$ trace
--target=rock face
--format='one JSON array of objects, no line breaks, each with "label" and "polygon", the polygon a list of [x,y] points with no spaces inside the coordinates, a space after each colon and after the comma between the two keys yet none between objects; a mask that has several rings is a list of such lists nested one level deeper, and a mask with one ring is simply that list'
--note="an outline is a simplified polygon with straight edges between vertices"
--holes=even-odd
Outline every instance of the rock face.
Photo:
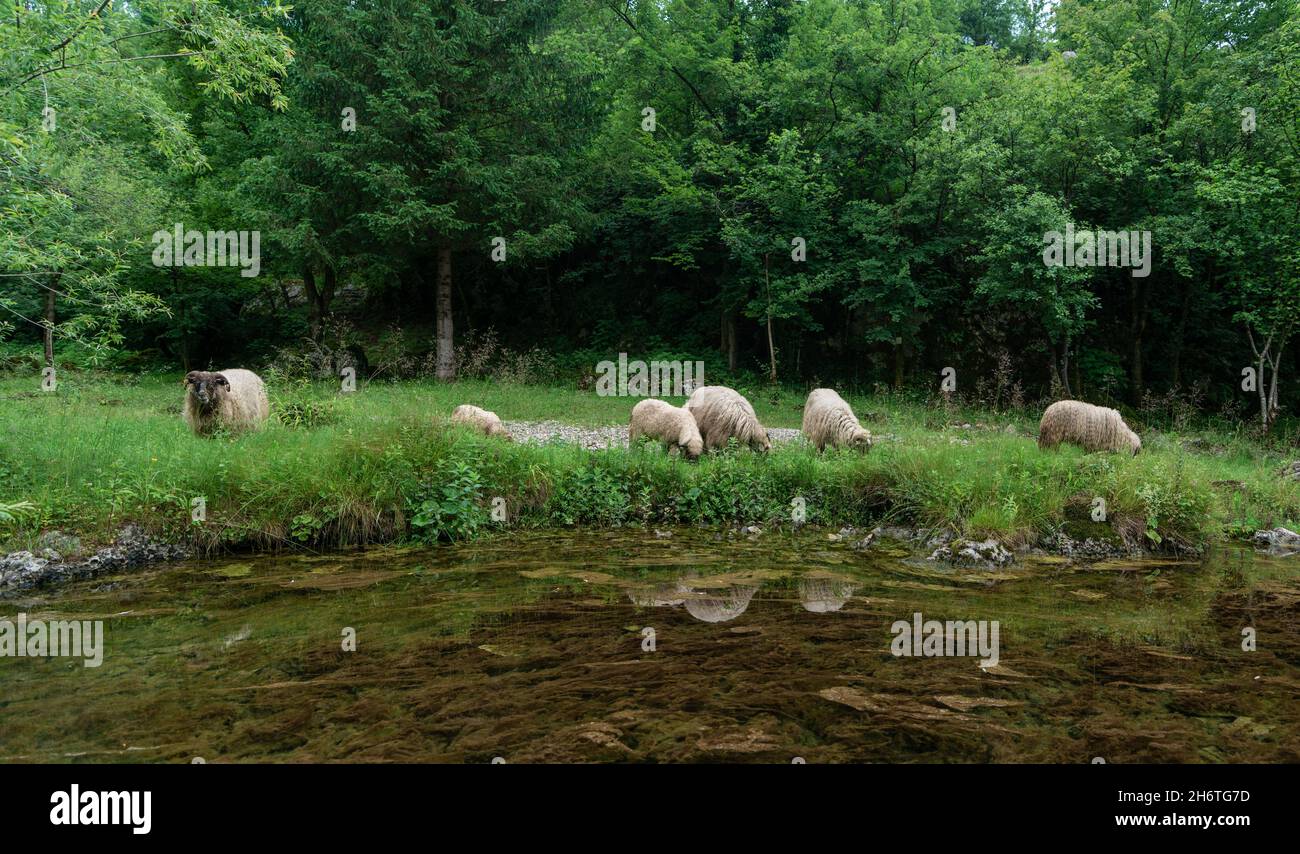
[{"label": "rock face", "polygon": [[25,551],[0,557],[0,595],[37,586],[93,577],[105,573],[126,570],[154,563],[184,559],[189,554],[183,546],[154,541],[136,526],[128,525],[122,529],[113,545],[103,548],[84,560],[69,560],[53,547],[56,542],[69,554],[80,552],[80,540],[54,531],[42,538],[42,545],[54,534],[63,539],[52,539],[43,552],[48,557],[39,557]]},{"label": "rock face", "polygon": [[1015,561],[1012,553],[995,540],[976,541],[956,539],[935,549],[927,560],[950,563],[955,565],[994,568],[1007,565]]},{"label": "rock face", "polygon": [[1300,534],[1282,527],[1277,527],[1267,531],[1257,531],[1254,535],[1254,543],[1257,548],[1265,550],[1270,554],[1281,556],[1291,555],[1300,552]]},{"label": "rock face", "polygon": [[0,558],[0,590],[11,588],[20,589],[34,585],[44,574],[46,566],[50,563],[49,559],[36,557],[31,551],[19,551]]},{"label": "rock face", "polygon": [[1081,540],[1074,539],[1062,532],[1041,539],[1040,546],[1050,554],[1058,554],[1074,560],[1097,561],[1126,556],[1132,553],[1120,544],[1108,539],[1088,537]]}]

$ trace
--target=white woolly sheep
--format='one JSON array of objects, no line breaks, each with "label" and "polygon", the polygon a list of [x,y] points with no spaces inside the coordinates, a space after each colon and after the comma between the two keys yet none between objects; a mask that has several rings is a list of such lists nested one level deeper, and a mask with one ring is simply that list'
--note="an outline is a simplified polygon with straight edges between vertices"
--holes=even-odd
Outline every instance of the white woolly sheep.
[{"label": "white woolly sheep", "polygon": [[629,446],[633,446],[643,435],[661,441],[669,452],[675,448],[692,460],[698,458],[703,450],[703,440],[693,415],[684,408],[675,407],[661,400],[651,398],[640,401],[632,409],[629,428]]},{"label": "white woolly sheep", "polygon": [[814,390],[808,395],[803,412],[802,432],[820,452],[829,444],[833,448],[846,447],[861,451],[869,450],[872,443],[871,434],[861,426],[848,404],[832,389],[821,388]]},{"label": "white woolly sheep", "polygon": [[186,392],[183,407],[183,419],[197,435],[207,435],[219,429],[235,432],[259,427],[269,416],[269,403],[263,382],[257,374],[243,369],[231,369],[218,372],[190,371],[185,378]]},{"label": "white woolly sheep", "polygon": [[1038,443],[1040,448],[1055,448],[1062,442],[1079,445],[1088,451],[1130,452],[1135,455],[1141,450],[1141,441],[1137,434],[1129,428],[1116,410],[1073,400],[1055,402],[1049,406],[1041,419]]},{"label": "white woolly sheep", "polygon": [[472,405],[465,404],[457,407],[452,413],[451,420],[452,424],[463,424],[471,427],[487,436],[494,436],[502,438],[508,441],[514,441],[496,414]]},{"label": "white woolly sheep", "polygon": [[743,444],[748,444],[752,449],[765,452],[770,450],[771,443],[766,430],[759,422],[752,406],[742,395],[730,388],[721,386],[704,386],[695,390],[684,406],[694,417],[704,441],[705,448],[710,450],[726,446],[727,440],[733,437]]}]

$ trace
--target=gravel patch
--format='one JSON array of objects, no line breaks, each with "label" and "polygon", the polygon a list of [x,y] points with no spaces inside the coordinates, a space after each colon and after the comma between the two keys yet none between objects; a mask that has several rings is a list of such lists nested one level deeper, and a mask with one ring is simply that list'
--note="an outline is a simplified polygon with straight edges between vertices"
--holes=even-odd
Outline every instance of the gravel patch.
[{"label": "gravel patch", "polygon": [[[583,427],[552,421],[528,422],[508,422],[503,422],[511,436],[517,442],[529,442],[540,444],[555,442],[578,445],[589,450],[597,450],[613,447],[627,447],[628,427],[620,425],[597,427]],[[795,441],[801,434],[799,430],[790,428],[768,428],[769,437],[774,443]]]}]

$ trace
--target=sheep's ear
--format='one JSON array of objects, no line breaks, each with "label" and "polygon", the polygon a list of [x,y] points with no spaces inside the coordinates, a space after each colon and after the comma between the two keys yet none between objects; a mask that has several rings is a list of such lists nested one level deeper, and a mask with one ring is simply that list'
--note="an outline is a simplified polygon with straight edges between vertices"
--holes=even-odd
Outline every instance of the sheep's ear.
[{"label": "sheep's ear", "polygon": [[216,383],[220,385],[228,385],[228,380],[223,376],[225,375],[218,374],[215,378]]},{"label": "sheep's ear", "polygon": [[198,378],[198,371],[191,371],[184,377],[183,384],[187,385],[196,382]]}]

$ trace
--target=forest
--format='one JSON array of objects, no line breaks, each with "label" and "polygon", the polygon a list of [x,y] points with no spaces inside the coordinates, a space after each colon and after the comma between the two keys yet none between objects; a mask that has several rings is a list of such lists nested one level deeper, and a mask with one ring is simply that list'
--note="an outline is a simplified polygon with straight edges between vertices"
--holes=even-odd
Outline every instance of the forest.
[{"label": "forest", "polygon": [[[952,367],[958,391],[1018,403],[1067,396],[1153,411],[1167,406],[1271,427],[1300,403],[1286,388],[1298,364],[1293,337],[1300,314],[1300,13],[1294,0],[635,0],[314,0],[293,6],[259,0],[16,3],[0,20],[0,367],[39,376],[42,366],[168,372],[270,363],[330,375],[345,361],[377,380],[502,375],[570,386],[618,355],[702,360],[713,377],[744,375],[785,385],[938,390],[942,371]],[[1069,238],[1064,258],[1051,259],[1052,234]]]}]

